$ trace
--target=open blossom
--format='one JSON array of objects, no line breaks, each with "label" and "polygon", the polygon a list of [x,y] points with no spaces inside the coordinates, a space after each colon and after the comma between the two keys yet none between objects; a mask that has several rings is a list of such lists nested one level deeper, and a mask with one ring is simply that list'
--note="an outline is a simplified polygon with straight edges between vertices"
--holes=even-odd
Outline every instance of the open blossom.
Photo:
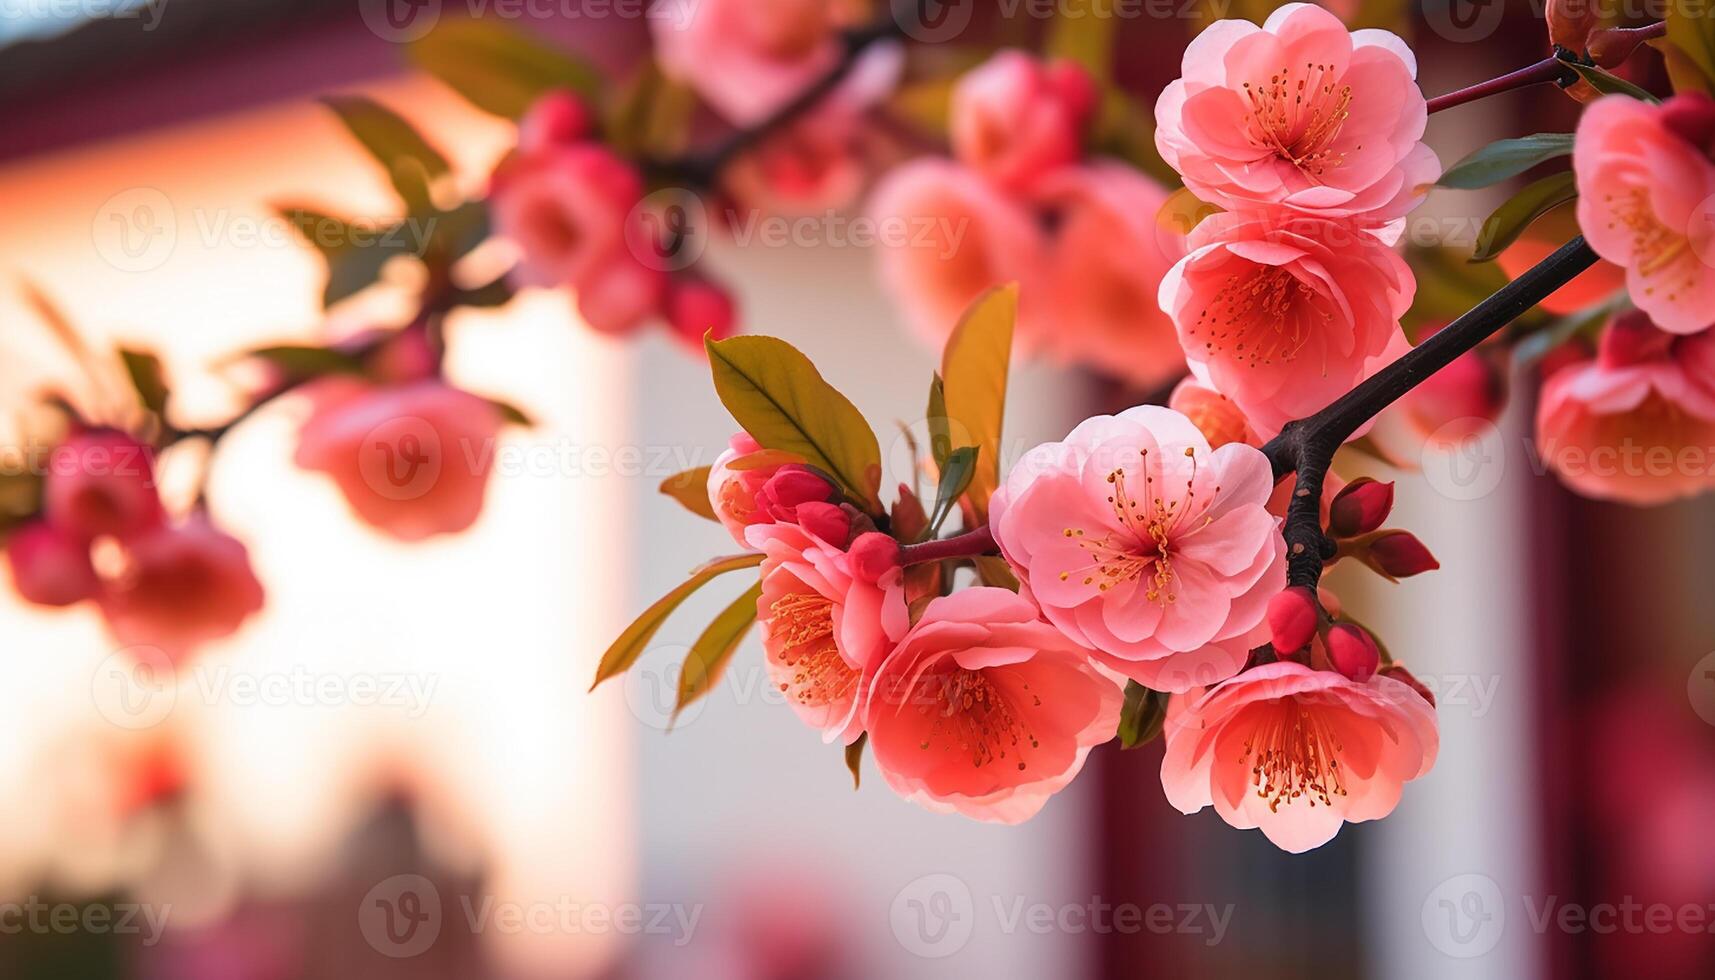
[{"label": "open blossom", "polygon": [[1144,406],[1083,421],[1061,442],[1035,447],[1015,466],[991,502],[991,527],[1003,555],[1052,623],[1077,642],[1096,651],[1099,662],[1146,685],[1177,691],[1237,672],[1263,623],[1269,599],[1284,586],[1286,552],[1275,518],[1264,508],[1274,487],[1270,464],[1259,450],[1236,442],[1215,450],[1187,418],[1166,408]]},{"label": "open blossom", "polygon": [[1029,818],[1078,774],[1091,748],[1114,737],[1124,696],[1119,685],[1091,665],[1087,653],[1039,618],[1036,607],[1026,598],[1002,588],[972,587],[931,601],[919,621],[876,670],[864,714],[875,762],[884,779],[900,794],[932,810],[1014,825]]},{"label": "open blossom", "polygon": [[46,606],[66,606],[95,596],[101,587],[92,562],[89,540],[69,534],[43,521],[30,521],[12,530],[6,538],[5,549],[16,590],[27,601]]},{"label": "open blossom", "polygon": [[124,569],[98,596],[100,608],[112,632],[123,642],[158,647],[174,660],[182,660],[197,644],[229,635],[264,604],[263,588],[250,567],[247,550],[239,541],[214,527],[200,512],[176,525],[163,524],[124,543]]},{"label": "open blossom", "polygon": [[1188,236],[1189,251],[1160,283],[1160,305],[1173,319],[1193,372],[1234,401],[1261,435],[1272,436],[1288,421],[1312,414],[1345,393],[1407,346],[1399,322],[1415,292],[1415,279],[1403,259],[1373,235],[1349,225],[1280,213],[1256,214],[1221,213],[1203,220]]},{"label": "open blossom", "polygon": [[1156,147],[1198,197],[1228,210],[1282,206],[1310,214],[1380,225],[1404,216],[1440,174],[1439,161],[1421,141],[1427,118],[1426,102],[1415,80],[1416,60],[1401,38],[1382,30],[1348,31],[1336,16],[1317,6],[1293,2],[1275,10],[1261,27],[1242,20],[1218,20],[1192,41],[1183,55],[1182,77],[1168,85],[1156,105]]},{"label": "open blossom", "polygon": [[745,534],[749,543],[764,553],[758,610],[768,673],[802,721],[823,733],[824,740],[851,743],[863,732],[861,713],[866,684],[891,644],[904,634],[909,624],[901,570],[896,567],[872,582],[857,575],[843,549],[794,524],[753,525]]},{"label": "open blossom", "polygon": [[1039,285],[1046,260],[1045,237],[1029,209],[958,163],[926,158],[895,167],[877,186],[868,205],[878,228],[897,227],[909,230],[906,240],[888,244],[879,253],[881,279],[918,334],[939,349],[972,301],[989,288],[1011,281],[1021,281],[1021,309],[1017,328],[1020,340],[1033,333],[1044,291]]},{"label": "open blossom", "polygon": [[1091,366],[1143,388],[1157,387],[1183,373],[1185,362],[1172,322],[1160,309],[1155,297],[1161,280],[1184,251],[1183,237],[1160,225],[1156,218],[1169,194],[1152,179],[1127,166],[1109,161],[1064,169],[1042,181],[1037,192],[1042,206],[1057,217],[1047,268],[1048,300],[1038,318],[1020,323],[1016,340],[1020,348],[1064,361]]},{"label": "open blossom", "polygon": [[1583,495],[1645,505],[1696,494],[1715,487],[1708,456],[1715,444],[1715,336],[1707,332],[1683,338],[1657,329],[1642,312],[1633,311],[1614,320],[1603,334],[1597,356],[1561,367],[1544,382],[1537,413],[1537,447],[1547,465],[1570,487]]},{"label": "open blossom", "polygon": [[158,525],[165,515],[156,488],[150,450],[129,435],[110,429],[94,429],[72,435],[51,452],[43,493],[43,506],[47,522],[71,537],[87,540],[102,535],[129,536]]},{"label": "open blossom", "polygon": [[1294,662],[1282,661],[1253,668],[1203,694],[1185,697],[1167,724],[1162,783],[1169,803],[1187,815],[1212,804],[1222,819],[1238,829],[1260,828],[1270,841],[1293,854],[1309,850],[1332,840],[1343,823],[1379,819],[1393,811],[1405,783],[1429,772],[1440,744],[1433,707],[1404,683],[1379,674],[1357,683],[1334,671],[1316,671]]},{"label": "open blossom", "polygon": [[1021,51],[1002,50],[976,69],[962,76],[953,89],[950,106],[949,132],[954,156],[1003,188],[1025,191],[1039,179],[1080,159],[1085,126],[1096,106],[1098,91],[1087,73],[1073,62],[1045,63]]},{"label": "open blossom", "polygon": [[313,408],[300,433],[294,460],[298,466],[329,475],[360,519],[399,540],[412,541],[467,529],[479,517],[494,456],[494,441],[505,420],[490,401],[433,379],[392,386],[377,386],[347,378],[329,378],[305,387]]},{"label": "open blossom", "polygon": [[1607,96],[1587,106],[1578,124],[1573,159],[1578,193],[1576,218],[1596,254],[1626,268],[1626,283],[1633,302],[1649,314],[1659,328],[1679,335],[1699,331],[1715,322],[1715,213],[1710,210],[1715,191],[1715,165],[1707,155],[1715,132],[1715,106],[1704,96],[1680,95],[1659,106],[1624,96]]}]

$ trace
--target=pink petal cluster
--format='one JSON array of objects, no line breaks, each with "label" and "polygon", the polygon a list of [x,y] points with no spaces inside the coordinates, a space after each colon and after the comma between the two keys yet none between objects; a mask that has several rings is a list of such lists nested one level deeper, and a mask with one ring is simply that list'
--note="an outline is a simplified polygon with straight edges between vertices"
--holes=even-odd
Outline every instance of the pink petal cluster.
[{"label": "pink petal cluster", "polygon": [[1229,210],[1288,209],[1322,217],[1381,226],[1404,216],[1440,174],[1439,161],[1421,141],[1427,118],[1426,102],[1416,82],[1416,57],[1398,36],[1382,30],[1349,31],[1335,15],[1318,6],[1296,2],[1276,9],[1261,27],[1244,20],[1219,20],[1196,37],[1183,53],[1182,77],[1169,84],[1156,104],[1156,148],[1199,198]]},{"label": "pink petal cluster", "polygon": [[[748,433],[739,432],[731,438],[728,449],[722,452],[710,469],[707,491],[712,511],[740,545],[750,545],[747,527],[782,522],[795,523],[800,520],[799,509],[802,504],[819,502],[826,503],[837,498],[832,485],[801,463],[768,459],[761,447]],[[846,535],[842,534],[834,544],[844,547]]]},{"label": "pink petal cluster", "polygon": [[1413,298],[1416,282],[1406,261],[1369,232],[1351,225],[1282,211],[1215,214],[1199,224],[1188,238],[1189,251],[1162,280],[1159,299],[1177,327],[1179,339],[1194,372],[1237,405],[1259,433],[1271,437],[1288,421],[1312,414],[1346,392],[1408,346],[1398,322]]},{"label": "pink petal cluster", "polygon": [[841,55],[840,29],[855,23],[852,5],[826,0],[697,0],[666,4],[650,21],[658,63],[668,76],[688,84],[729,121],[741,125],[753,123],[773,113],[829,69]]},{"label": "pink petal cluster", "polygon": [[1679,95],[1658,106],[1625,96],[1608,96],[1589,104],[1579,120],[1573,157],[1578,192],[1577,219],[1588,243],[1600,256],[1626,269],[1626,284],[1633,302],[1662,329],[1677,334],[1695,333],[1715,323],[1715,166],[1709,154],[1715,147],[1715,107],[1705,95]]},{"label": "pink petal cluster", "polygon": [[1263,622],[1269,600],[1285,583],[1285,547],[1275,518],[1266,508],[1274,486],[1271,466],[1260,451],[1237,442],[1214,449],[1186,417],[1163,407],[1145,406],[1081,422],[1063,441],[1035,447],[1016,464],[990,504],[991,529],[1003,555],[1049,621],[1076,642],[1092,650],[1099,663],[1156,690],[1181,691],[1227,678],[1242,667],[1250,649],[1267,640]]},{"label": "pink petal cluster", "polygon": [[303,389],[311,404],[310,416],[300,431],[294,461],[299,466],[331,477],[353,510],[366,523],[401,541],[415,541],[468,529],[480,514],[504,418],[494,403],[433,378],[392,385],[379,385],[351,378],[327,378]]},{"label": "pink petal cluster", "polygon": [[1335,671],[1317,671],[1287,660],[1256,667],[1206,692],[1185,695],[1168,720],[1161,780],[1169,803],[1187,815],[1211,805],[1226,823],[1241,829],[1261,829],[1271,843],[1297,854],[1330,841],[1344,823],[1378,819],[1392,812],[1401,795],[1403,784],[1427,773],[1438,754],[1439,734],[1433,707],[1408,685],[1378,673],[1359,683]]},{"label": "pink petal cluster", "polygon": [[803,722],[821,731],[825,740],[850,744],[863,732],[862,707],[868,683],[890,646],[906,632],[908,622],[900,569],[896,568],[871,581],[856,572],[842,542],[830,542],[793,523],[754,525],[746,531],[747,541],[764,554],[758,612],[769,675]]},{"label": "pink petal cluster", "polygon": [[177,525],[161,525],[125,543],[125,570],[96,597],[111,630],[122,642],[157,647],[177,662],[198,645],[231,634],[264,605],[264,590],[253,572],[245,545],[216,528],[199,512]]},{"label": "pink petal cluster", "polygon": [[1507,399],[1507,378],[1501,362],[1505,357],[1489,350],[1479,349],[1465,352],[1390,405],[1376,417],[1368,434],[1372,444],[1396,467],[1418,469],[1426,452],[1446,453],[1458,450],[1468,439],[1480,438],[1491,429],[1505,408]]},{"label": "pink petal cluster", "polygon": [[973,587],[931,601],[920,618],[875,671],[863,713],[877,767],[894,791],[936,812],[957,812],[976,819],[1014,824],[1032,817],[1079,773],[1091,748],[1114,738],[1123,698],[1120,686],[1093,666],[1086,652],[1041,619],[1031,601],[1004,588]]},{"label": "pink petal cluster", "polygon": [[1536,420],[1537,452],[1562,481],[1583,495],[1641,505],[1654,504],[1715,489],[1715,335],[1708,331],[1684,337],[1661,330],[1642,312],[1634,311],[1616,318],[1603,333],[1597,355],[1562,366],[1543,383]]},{"label": "pink petal cluster", "polygon": [[1169,321],[1155,308],[1154,288],[1183,248],[1182,237],[1156,223],[1168,192],[1138,171],[1114,161],[1086,161],[1083,146],[1096,95],[1089,77],[1068,63],[1045,64],[1018,52],[1004,51],[957,83],[952,104],[953,161],[924,159],[895,168],[877,186],[868,208],[879,226],[903,228],[908,234],[881,251],[882,279],[918,333],[938,347],[976,296],[996,285],[1015,280],[1023,285],[1014,341],[1020,351],[1065,362],[1091,365],[1142,386],[1160,385],[1183,371],[1183,361]]}]

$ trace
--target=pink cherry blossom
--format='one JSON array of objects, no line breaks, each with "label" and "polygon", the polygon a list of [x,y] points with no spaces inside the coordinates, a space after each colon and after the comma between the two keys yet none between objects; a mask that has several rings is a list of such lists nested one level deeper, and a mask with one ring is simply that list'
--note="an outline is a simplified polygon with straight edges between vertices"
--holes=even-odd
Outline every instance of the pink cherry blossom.
[{"label": "pink cherry blossom", "polygon": [[1357,683],[1333,671],[1318,671],[1284,660],[1251,669],[1201,695],[1181,697],[1165,728],[1166,745],[1161,778],[1168,802],[1187,815],[1212,804],[1223,820],[1239,829],[1260,828],[1269,840],[1288,852],[1301,853],[1331,841],[1343,823],[1380,819],[1395,809],[1404,783],[1428,773],[1440,745],[1434,708],[1405,684],[1379,674]]},{"label": "pink cherry blossom", "polygon": [[95,596],[101,585],[92,563],[89,540],[71,535],[43,521],[30,521],[10,531],[5,541],[6,555],[12,571],[14,585],[20,596],[33,603],[50,606],[66,606]]},{"label": "pink cherry blossom", "polygon": [[1506,378],[1492,353],[1480,349],[1465,352],[1379,413],[1368,435],[1372,442],[1395,467],[1418,469],[1425,452],[1456,452],[1467,440],[1484,436],[1505,408],[1507,392]]},{"label": "pink cherry blossom", "polygon": [[863,731],[861,710],[867,683],[887,650],[909,627],[901,570],[896,567],[874,582],[856,575],[846,552],[795,524],[752,525],[746,532],[747,543],[765,553],[758,613],[769,675],[802,720],[822,732],[825,741],[853,742]]},{"label": "pink cherry blossom", "polygon": [[263,606],[264,592],[250,565],[246,548],[236,539],[212,526],[205,514],[197,513],[177,525],[161,525],[124,543],[124,568],[97,598],[110,630],[124,643],[157,647],[177,662],[200,644],[229,635]]},{"label": "pink cherry blossom", "polygon": [[1573,161],[1579,195],[1576,206],[1578,223],[1594,252],[1626,269],[1626,283],[1632,299],[1662,329],[1679,335],[1699,331],[1715,322],[1715,169],[1705,151],[1665,124],[1672,105],[1658,106],[1619,95],[1601,98],[1584,109],[1577,130]]},{"label": "pink cherry blossom", "polygon": [[1186,417],[1163,407],[1144,406],[1083,421],[1063,441],[1035,447],[1014,467],[991,502],[991,528],[1003,554],[1051,624],[1094,652],[1099,663],[1157,689],[1182,690],[1229,676],[1243,665],[1246,651],[1266,639],[1264,622],[1268,601],[1285,583],[1285,547],[1274,517],[1265,508],[1274,485],[1270,464],[1258,449],[1233,442],[1215,450]]},{"label": "pink cherry blossom", "polygon": [[1079,160],[1084,129],[1098,96],[1091,78],[1072,62],[1049,64],[1018,50],[1003,50],[958,80],[951,95],[949,131],[954,156],[1005,189],[1026,192],[1037,180]]},{"label": "pink cherry blossom", "polygon": [[1271,437],[1288,421],[1314,414],[1407,347],[1399,322],[1415,292],[1415,279],[1403,259],[1373,235],[1349,225],[1280,213],[1250,214],[1221,213],[1205,219],[1189,234],[1189,253],[1162,279],[1159,300],[1177,326],[1180,342],[1195,374],[1239,405],[1258,434]]},{"label": "pink cherry blossom", "polygon": [[1382,30],[1348,31],[1335,15],[1314,5],[1293,2],[1275,10],[1261,27],[1242,20],[1218,20],[1195,38],[1183,53],[1182,77],[1169,84],[1156,104],[1156,146],[1197,197],[1228,210],[1282,207],[1320,216],[1378,225],[1399,219],[1419,202],[1424,188],[1440,175],[1439,161],[1421,141],[1427,118],[1426,102],[1416,82],[1415,56],[1398,36]]},{"label": "pink cherry blossom", "polygon": [[1093,666],[1086,652],[1039,618],[1036,607],[1026,598],[1002,588],[973,587],[931,600],[921,619],[880,664],[863,714],[877,768],[893,790],[931,810],[1012,825],[1028,819],[1078,774],[1091,748],[1115,737],[1123,696],[1120,686]]},{"label": "pink cherry blossom", "polygon": [[1641,311],[1617,318],[1604,333],[1597,356],[1561,367],[1544,382],[1537,413],[1537,452],[1562,481],[1580,494],[1641,505],[1654,504],[1703,492],[1715,485],[1715,336],[1708,332],[1681,338],[1657,329]]},{"label": "pink cherry blossom", "polygon": [[881,278],[920,336],[938,351],[971,302],[989,288],[1015,280],[1022,284],[1018,339],[1043,333],[1033,327],[1046,296],[1041,281],[1046,260],[1046,245],[1042,231],[1027,206],[1005,195],[964,166],[944,160],[922,159],[894,168],[876,187],[868,207],[878,227],[903,229],[906,235],[880,249]]},{"label": "pink cherry blossom", "polygon": [[94,429],[76,433],[54,448],[48,459],[48,470],[43,489],[43,506],[47,522],[71,537],[87,540],[102,535],[128,536],[158,525],[164,514],[157,490],[150,450],[131,436],[111,429]]},{"label": "pink cherry blossom", "polygon": [[499,410],[490,401],[433,379],[395,386],[376,386],[349,378],[319,380],[304,390],[313,407],[302,429],[294,458],[297,466],[329,475],[361,520],[399,540],[412,541],[468,529],[480,514],[495,453],[495,441],[504,421]]},{"label": "pink cherry blossom", "polygon": [[1185,360],[1172,323],[1156,302],[1158,286],[1172,264],[1184,254],[1184,238],[1159,224],[1156,217],[1169,195],[1158,183],[1130,167],[1112,162],[1065,168],[1039,182],[1039,206],[1055,216],[1056,231],[1051,242],[1046,279],[1047,301],[1038,316],[1021,321],[1015,340],[1022,351],[1093,367],[1145,389],[1161,386],[1184,372]]},{"label": "pink cherry blossom", "polygon": [[570,144],[553,144],[510,158],[495,172],[492,189],[492,213],[497,233],[515,243],[524,254],[513,276],[523,285],[549,287],[580,284],[627,249],[625,230],[643,193],[643,183],[634,167],[598,143],[582,142]]}]

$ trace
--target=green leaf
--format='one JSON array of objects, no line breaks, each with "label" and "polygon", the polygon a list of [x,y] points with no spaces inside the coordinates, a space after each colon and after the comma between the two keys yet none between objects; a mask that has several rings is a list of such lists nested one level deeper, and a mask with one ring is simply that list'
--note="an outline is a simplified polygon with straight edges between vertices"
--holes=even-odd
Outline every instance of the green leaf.
[{"label": "green leaf", "polygon": [[930,453],[938,472],[944,471],[947,459],[952,450],[945,396],[944,382],[940,374],[936,373],[932,378],[927,409],[927,421],[930,443]]},{"label": "green leaf", "polygon": [[328,348],[310,346],[278,345],[249,351],[246,356],[268,361],[291,377],[298,378],[310,378],[331,374],[364,374],[363,363],[351,354]]},{"label": "green leaf", "polygon": [[1491,260],[1516,240],[1532,222],[1557,206],[1578,196],[1572,171],[1564,171],[1541,179],[1527,186],[1493,212],[1479,231],[1477,247],[1470,261],[1482,262]]},{"label": "green leaf", "polygon": [[1114,38],[1118,22],[1111,4],[1100,0],[1064,0],[1059,6],[1059,13],[1049,25],[1044,54],[1050,58],[1064,58],[1082,65],[1098,83],[1105,83],[1113,77]]},{"label": "green leaf", "polygon": [[944,351],[941,377],[952,446],[973,446],[979,450],[976,470],[970,481],[969,498],[979,520],[986,516],[988,500],[998,485],[1000,449],[1014,323],[1016,319],[1019,288],[1017,282],[989,289],[970,306],[950,336]]},{"label": "green leaf", "polygon": [[868,735],[865,731],[859,735],[857,739],[845,747],[844,754],[846,765],[853,779],[854,790],[858,789],[860,784],[860,772],[862,756],[867,742]]},{"label": "green leaf", "polygon": [[169,392],[160,360],[155,354],[122,349],[119,353],[127,373],[142,405],[157,416],[163,416]]},{"label": "green leaf", "polygon": [[739,426],[765,448],[795,453],[809,465],[830,474],[852,500],[873,515],[882,513],[879,499],[880,451],[876,436],[851,401],[827,383],[806,356],[783,340],[759,335],[744,335],[720,341],[705,339],[716,392]]},{"label": "green leaf", "polygon": [[[1422,342],[1424,328],[1442,326],[1463,314],[1506,284],[1509,279],[1497,263],[1470,263],[1468,250],[1445,246],[1408,245],[1405,255],[1415,275],[1417,288],[1412,304],[1402,322],[1408,338],[1415,343]],[[1534,309],[1528,316],[1536,316]]]},{"label": "green leaf", "polygon": [[1020,584],[1005,559],[997,555],[982,555],[972,559],[979,578],[984,585],[1009,589],[1014,592],[1019,592]]},{"label": "green leaf", "polygon": [[1169,695],[1147,688],[1135,681],[1128,681],[1125,688],[1124,699],[1117,736],[1123,749],[1133,749],[1148,743],[1161,734],[1165,722]]},{"label": "green leaf", "polygon": [[719,521],[708,497],[708,480],[711,467],[703,466],[681,472],[665,479],[659,486],[659,491],[675,500],[692,513],[713,521]]},{"label": "green leaf", "polygon": [[737,647],[758,617],[757,603],[763,586],[759,580],[723,610],[695,641],[680,671],[676,703],[673,713],[674,720],[682,710],[712,690],[719,681]]},{"label": "green leaf", "polygon": [[663,157],[682,152],[688,139],[691,118],[697,104],[695,94],[685,85],[664,75],[656,61],[646,58],[644,64],[625,86],[606,114],[603,134],[608,144],[623,155]]},{"label": "green leaf", "polygon": [[379,230],[364,230],[350,222],[309,208],[297,207],[281,207],[276,211],[288,221],[304,240],[319,252],[328,268],[328,278],[322,297],[324,307],[331,306],[377,283],[387,262],[398,255],[419,256],[420,245],[403,232],[409,225],[402,223]]},{"label": "green leaf", "polygon": [[428,142],[409,122],[377,102],[362,96],[336,96],[323,98],[323,102],[337,115],[351,133],[386,171],[410,213],[423,214],[433,210],[431,184],[448,176],[451,168],[445,157]]},{"label": "green leaf", "polygon": [[1460,189],[1476,189],[1489,186],[1522,173],[1545,161],[1571,154],[1573,150],[1574,133],[1540,133],[1525,137],[1498,140],[1471,153],[1447,170],[1437,182],[1439,186]]},{"label": "green leaf", "polygon": [[599,95],[603,78],[595,68],[567,51],[546,44],[528,34],[490,20],[449,20],[407,47],[407,58],[417,67],[436,77],[478,108],[492,114],[515,119],[521,117],[540,96],[552,90],[569,90],[593,102]]},{"label": "green leaf", "polygon": [[962,446],[951,453],[940,475],[937,491],[937,499],[929,517],[930,533],[935,533],[955,506],[959,498],[971,484],[976,471],[976,464],[980,453],[976,447]]},{"label": "green leaf", "polygon": [[761,564],[764,556],[760,554],[743,554],[714,559],[694,570],[689,579],[672,590],[651,606],[621,634],[605,652],[598,666],[591,690],[612,677],[622,673],[633,665],[670,614],[692,594],[720,574]]},{"label": "green leaf", "polygon": [[1666,43],[1678,51],[1701,75],[1701,79],[1685,77],[1691,73],[1682,70],[1671,73],[1676,91],[1684,91],[1688,85],[1707,93],[1715,92],[1715,21],[1708,10],[1693,11],[1685,4],[1669,4],[1666,13]]},{"label": "green leaf", "polygon": [[1660,102],[1655,96],[1638,86],[1598,67],[1580,64],[1568,61],[1564,63],[1579,74],[1585,81],[1602,94],[1620,94],[1651,103]]},{"label": "green leaf", "polygon": [[455,290],[450,297],[450,305],[491,309],[506,305],[515,295],[507,276],[503,275],[485,284],[474,288]]},{"label": "green leaf", "polygon": [[1534,363],[1551,351],[1581,335],[1594,340],[1601,328],[1624,299],[1623,291],[1609,300],[1568,315],[1526,335],[1514,345],[1511,356],[1513,368],[1522,368]]},{"label": "green leaf", "polygon": [[533,419],[519,407],[509,402],[500,399],[488,398],[487,400],[500,414],[507,423],[528,427],[534,424]]}]

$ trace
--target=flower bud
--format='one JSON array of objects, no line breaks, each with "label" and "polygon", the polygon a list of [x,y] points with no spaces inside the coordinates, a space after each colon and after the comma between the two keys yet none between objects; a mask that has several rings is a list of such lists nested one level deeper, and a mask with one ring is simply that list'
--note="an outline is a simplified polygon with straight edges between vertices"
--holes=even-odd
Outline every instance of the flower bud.
[{"label": "flower bud", "polygon": [[1426,701],[1432,707],[1436,707],[1436,700],[1433,693],[1419,680],[1404,667],[1398,664],[1391,664],[1377,671],[1380,675],[1407,685]]},{"label": "flower bud", "polygon": [[1715,100],[1703,92],[1687,91],[1670,97],[1661,105],[1661,122],[1670,131],[1682,138],[1699,152],[1708,155],[1715,144]]},{"label": "flower bud", "polygon": [[701,349],[705,334],[711,334],[718,340],[733,335],[736,323],[736,311],[732,295],[724,288],[702,279],[681,279],[672,283],[666,296],[665,315],[671,327],[679,337]]},{"label": "flower bud", "polygon": [[1292,586],[1277,594],[1270,600],[1267,610],[1267,619],[1273,645],[1279,654],[1289,654],[1306,646],[1315,634],[1319,621],[1319,613],[1314,595],[1307,586]]},{"label": "flower bud", "polygon": [[1367,477],[1361,477],[1347,485],[1332,501],[1329,512],[1329,534],[1337,538],[1349,538],[1372,531],[1379,527],[1391,511],[1394,499],[1394,484],[1390,482],[1383,483]]},{"label": "flower bud", "polygon": [[880,532],[868,532],[860,535],[852,544],[848,552],[851,564],[852,573],[858,578],[866,582],[874,582],[889,571],[899,565],[900,549],[898,542],[888,535]]},{"label": "flower bud", "polygon": [[1586,49],[1592,31],[1598,24],[1597,11],[1593,0],[1548,0],[1545,13],[1550,43],[1576,53],[1583,53]]},{"label": "flower bud", "polygon": [[834,495],[833,487],[825,480],[807,467],[800,464],[788,464],[780,467],[756,495],[756,505],[778,521],[794,521],[797,507],[805,502],[829,502]]},{"label": "flower bud", "polygon": [[837,547],[844,547],[851,531],[851,521],[839,506],[821,501],[810,501],[796,506],[796,519],[800,527],[824,541]]},{"label": "flower bud", "polygon": [[13,531],[6,541],[6,551],[18,593],[27,601],[48,606],[66,606],[94,596],[99,588],[99,581],[93,568],[87,543],[64,533],[41,521],[33,521]]},{"label": "flower bud", "polygon": [[1394,531],[1383,534],[1369,543],[1368,552],[1369,564],[1378,571],[1392,578],[1404,578],[1440,568],[1439,563],[1422,543],[1409,531]]},{"label": "flower bud", "polygon": [[1676,336],[1659,328],[1647,314],[1639,310],[1630,310],[1614,317],[1598,340],[1598,360],[1603,367],[1616,369],[1636,366],[1645,362],[1662,360],[1668,356]]},{"label": "flower bud", "polygon": [[49,523],[67,535],[85,540],[101,535],[130,536],[160,523],[163,512],[157,492],[148,448],[124,433],[112,430],[92,430],[72,436],[53,450],[44,489],[44,512]]},{"label": "flower bud", "polygon": [[1348,623],[1341,623],[1331,628],[1327,634],[1326,643],[1329,658],[1335,669],[1348,678],[1359,683],[1366,681],[1375,674],[1380,664],[1380,652],[1373,638],[1361,627]]},{"label": "flower bud", "polygon": [[557,90],[542,95],[529,109],[519,123],[519,148],[521,152],[532,153],[581,141],[589,137],[593,128],[593,118],[589,109],[579,97],[569,91]]}]

